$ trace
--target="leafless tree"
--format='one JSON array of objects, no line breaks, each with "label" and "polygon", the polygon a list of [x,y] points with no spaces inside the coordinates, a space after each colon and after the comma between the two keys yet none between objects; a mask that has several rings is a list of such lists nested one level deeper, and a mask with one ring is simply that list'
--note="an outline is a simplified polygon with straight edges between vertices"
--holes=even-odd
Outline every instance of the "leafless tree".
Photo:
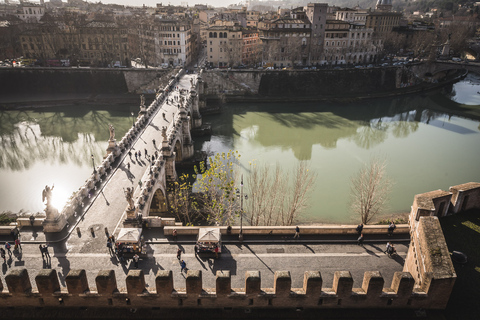
[{"label": "leafless tree", "polygon": [[365,164],[358,173],[351,178],[351,200],[350,204],[352,211],[360,216],[362,223],[367,224],[380,212],[384,209],[388,201],[393,182],[386,176],[386,160],[377,157],[373,157],[368,164]]},{"label": "leafless tree", "polygon": [[255,226],[262,225],[274,226],[275,225],[292,225],[297,221],[298,217],[307,206],[310,193],[316,180],[317,175],[309,169],[308,162],[301,161],[294,170],[291,175],[287,173],[277,164],[274,169],[266,165],[260,166],[252,165],[251,172],[247,179],[246,184],[247,192],[249,197],[246,203],[246,217],[250,224]]}]

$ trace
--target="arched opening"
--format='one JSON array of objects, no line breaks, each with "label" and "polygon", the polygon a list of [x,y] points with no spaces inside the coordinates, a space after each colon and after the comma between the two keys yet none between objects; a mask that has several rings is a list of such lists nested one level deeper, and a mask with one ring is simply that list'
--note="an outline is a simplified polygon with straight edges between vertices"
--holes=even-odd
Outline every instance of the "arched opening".
[{"label": "arched opening", "polygon": [[175,145],[175,146],[174,150],[176,154],[175,159],[176,162],[181,162],[182,160],[182,148],[179,140],[176,140]]},{"label": "arched opening", "polygon": [[150,217],[151,216],[158,216],[164,213],[168,212],[168,203],[163,191],[159,188],[155,192],[153,196],[149,212]]}]

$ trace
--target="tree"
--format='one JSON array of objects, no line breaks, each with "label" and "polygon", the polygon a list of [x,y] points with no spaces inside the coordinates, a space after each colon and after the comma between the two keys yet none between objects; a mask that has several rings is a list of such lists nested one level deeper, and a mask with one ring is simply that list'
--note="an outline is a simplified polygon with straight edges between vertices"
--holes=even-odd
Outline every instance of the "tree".
[{"label": "tree", "polygon": [[364,165],[358,173],[351,178],[351,201],[350,205],[353,212],[360,215],[362,224],[367,224],[381,211],[385,208],[392,186],[392,182],[386,175],[386,160],[374,156],[369,163]]},{"label": "tree", "polygon": [[169,193],[170,210],[175,216],[178,221],[181,221],[185,225],[193,225],[195,221],[200,220],[203,218],[196,198],[192,192],[192,181],[195,176],[193,175],[192,180],[189,175],[184,173],[174,182],[169,185]]},{"label": "tree", "polygon": [[240,157],[239,151],[230,151],[227,153],[218,153],[208,159],[208,166],[202,161],[199,167],[194,167],[197,174],[197,180],[194,187],[199,194],[198,199],[201,204],[202,213],[207,221],[211,223],[217,223],[221,225],[228,225],[233,223],[238,212],[238,203],[236,202],[235,185],[237,174],[235,169],[235,165],[238,161]]},{"label": "tree", "polygon": [[269,226],[280,225],[292,225],[297,221],[298,217],[307,206],[309,196],[316,179],[316,174],[309,170],[308,162],[300,161],[291,174],[287,173],[277,164],[274,169],[268,165],[258,166],[251,163],[250,173],[246,181],[247,192],[249,197],[246,203],[246,217],[249,223],[254,226],[263,225]]}]

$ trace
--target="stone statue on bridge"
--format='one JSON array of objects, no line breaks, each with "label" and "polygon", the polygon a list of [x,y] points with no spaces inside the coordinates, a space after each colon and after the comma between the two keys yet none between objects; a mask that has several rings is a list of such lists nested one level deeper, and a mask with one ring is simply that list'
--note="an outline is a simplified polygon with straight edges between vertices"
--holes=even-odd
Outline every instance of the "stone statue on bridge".
[{"label": "stone statue on bridge", "polygon": [[48,210],[52,205],[52,192],[54,188],[54,185],[51,186],[53,187],[49,187],[47,184],[42,192],[42,202],[45,202],[46,199],[46,209]]},{"label": "stone statue on bridge", "polygon": [[111,124],[109,124],[110,139],[108,140],[112,141],[114,140],[115,134],[115,130],[113,125]]},{"label": "stone statue on bridge", "polygon": [[140,97],[140,106],[145,106],[145,96],[142,94]]},{"label": "stone statue on bridge", "polygon": [[166,131],[167,133],[167,129],[164,125],[164,127],[162,127],[162,134],[161,132],[164,141],[168,140],[167,139],[167,136]]},{"label": "stone statue on bridge", "polygon": [[130,211],[135,209],[133,198],[133,188],[127,187],[126,191],[124,188],[124,194],[127,201],[129,205],[128,210]]}]

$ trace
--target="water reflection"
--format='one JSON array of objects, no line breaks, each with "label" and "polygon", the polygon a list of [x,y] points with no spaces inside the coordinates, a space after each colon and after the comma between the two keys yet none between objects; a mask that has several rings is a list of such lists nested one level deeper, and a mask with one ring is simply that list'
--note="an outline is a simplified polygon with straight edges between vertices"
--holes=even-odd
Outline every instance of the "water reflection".
[{"label": "water reflection", "polygon": [[36,212],[42,211],[44,206],[41,202],[41,192],[46,184],[55,184],[54,201],[56,207],[62,208],[69,196],[82,185],[91,174],[93,170],[91,155],[94,154],[95,164],[99,164],[105,155],[109,137],[108,125],[113,123],[118,137],[122,137],[131,126],[132,120],[130,114],[135,108],[129,105],[117,105],[113,107],[76,105],[72,106],[26,110],[0,110],[0,146],[3,150],[0,154],[0,174],[2,181],[0,188],[0,210],[8,210],[16,212],[23,210]]},{"label": "water reflection", "polygon": [[350,178],[364,162],[368,161],[372,154],[384,154],[389,162],[388,173],[396,181],[389,212],[408,212],[415,194],[442,188],[461,183],[480,180],[480,170],[475,161],[480,155],[479,123],[480,110],[457,103],[441,92],[434,92],[427,94],[344,104],[314,103],[229,104],[221,114],[204,117],[205,121],[211,122],[214,134],[211,139],[203,140],[197,138],[197,147],[212,152],[226,151],[230,149],[237,150],[242,154],[242,167],[253,159],[258,163],[280,164],[284,170],[291,170],[299,160],[310,160],[318,178],[308,211],[301,220],[315,222],[348,222],[352,217],[347,206],[349,193]]}]

